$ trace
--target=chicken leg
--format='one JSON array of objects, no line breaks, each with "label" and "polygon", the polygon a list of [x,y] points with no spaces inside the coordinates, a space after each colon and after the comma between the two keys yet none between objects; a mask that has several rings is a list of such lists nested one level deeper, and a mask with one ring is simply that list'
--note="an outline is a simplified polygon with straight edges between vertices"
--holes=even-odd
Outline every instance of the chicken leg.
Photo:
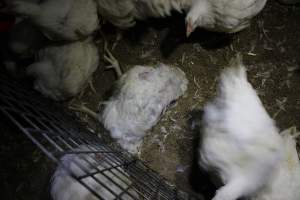
[{"label": "chicken leg", "polygon": [[122,75],[122,71],[118,61],[112,54],[109,50],[107,46],[107,44],[105,41],[104,48],[105,53],[104,58],[107,62],[111,64],[112,65],[106,66],[106,69],[111,69],[115,70],[116,73],[118,78],[120,78]]},{"label": "chicken leg", "polygon": [[112,48],[110,49],[114,50],[115,48],[119,43],[119,41],[123,38],[123,34],[122,30],[118,30],[115,41],[112,45]]},{"label": "chicken leg", "polygon": [[288,129],[282,132],[281,131],[281,135],[283,135],[284,137],[285,134],[293,136],[291,137],[295,139],[296,139],[300,136],[300,132],[298,132],[297,128],[294,126],[293,126]]},{"label": "chicken leg", "polygon": [[99,118],[97,113],[93,111],[89,108],[87,107],[83,104],[79,105],[70,105],[69,108],[70,109],[74,111],[75,111],[87,114],[89,116],[97,121],[99,121]]}]

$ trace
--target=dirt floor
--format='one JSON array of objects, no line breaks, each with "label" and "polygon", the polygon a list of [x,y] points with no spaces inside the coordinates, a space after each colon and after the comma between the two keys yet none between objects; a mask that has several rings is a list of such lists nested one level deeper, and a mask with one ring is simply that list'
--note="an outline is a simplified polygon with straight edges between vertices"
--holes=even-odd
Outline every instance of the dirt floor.
[{"label": "dirt floor", "polygon": [[[136,65],[163,63],[179,67],[186,73],[189,83],[187,93],[178,102],[165,113],[160,121],[147,135],[144,140],[141,151],[141,159],[162,175],[182,189],[199,189],[199,181],[193,179],[198,176],[194,171],[197,167],[194,155],[199,133],[191,130],[189,121],[195,109],[200,109],[215,95],[218,76],[220,72],[234,55],[239,52],[243,55],[244,62],[247,67],[250,81],[258,92],[266,108],[276,121],[278,126],[281,130],[293,126],[300,128],[300,76],[299,72],[300,68],[300,7],[282,5],[270,0],[263,12],[252,21],[251,27],[235,35],[216,34],[198,30],[188,40],[185,36],[184,16],[175,14],[172,18],[146,21],[138,23],[136,27],[131,30],[122,33],[123,37],[114,45],[119,32],[108,26],[104,26],[103,30],[110,45],[115,47],[112,52],[119,61],[124,71]],[[97,96],[88,89],[79,101],[87,103],[88,107],[97,110],[98,103],[107,98],[106,93],[113,85],[112,78],[116,79],[112,71],[103,73],[103,68],[94,75],[94,85],[97,91]],[[92,127],[90,119],[79,115],[89,122]],[[99,46],[103,45],[100,40]]]},{"label": "dirt floor", "polygon": [[[124,71],[126,71],[135,65],[149,65],[161,62],[174,66],[180,67],[186,74],[189,81],[188,89],[185,95],[165,113],[160,121],[145,137],[141,150],[141,159],[146,162],[149,166],[175,184],[181,189],[204,192],[211,186],[200,182],[207,179],[200,178],[196,161],[196,153],[199,135],[197,131],[191,129],[191,118],[202,115],[194,110],[201,110],[205,104],[215,96],[217,82],[220,72],[234,55],[239,52],[243,55],[244,61],[247,67],[250,81],[258,92],[266,108],[276,121],[278,126],[281,130],[296,125],[300,130],[300,64],[300,7],[279,5],[276,1],[269,1],[266,7],[260,15],[252,21],[251,27],[237,34],[231,35],[211,33],[198,29],[188,40],[185,36],[184,16],[175,14],[172,18],[146,21],[138,23],[133,29],[122,33],[123,37],[119,40],[117,44],[113,45],[119,32],[107,24],[102,28],[110,47],[115,46],[112,52],[119,61]],[[104,71],[105,64],[102,59],[101,66],[94,75],[93,80],[97,95],[87,88],[84,94],[74,100],[74,103],[84,102],[87,106],[96,111],[100,102],[108,98],[110,90],[116,78],[112,71]],[[95,121],[81,114],[75,113],[93,129],[98,129]],[[25,182],[20,181],[16,187],[27,187],[26,182],[31,175],[22,173],[26,178]],[[99,47],[103,47],[103,41],[99,40]],[[32,199],[30,198],[12,198],[6,199]],[[22,146],[15,147],[22,151]],[[211,191],[207,191],[209,197]]]}]

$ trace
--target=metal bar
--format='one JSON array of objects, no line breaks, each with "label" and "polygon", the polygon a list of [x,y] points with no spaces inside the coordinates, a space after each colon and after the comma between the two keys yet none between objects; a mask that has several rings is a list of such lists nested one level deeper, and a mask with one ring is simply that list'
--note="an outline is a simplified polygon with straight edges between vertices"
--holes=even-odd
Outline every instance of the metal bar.
[{"label": "metal bar", "polygon": [[[198,199],[192,195],[186,195],[187,197],[178,194],[177,189],[168,185],[166,181],[142,162],[125,151],[118,147],[106,145],[96,134],[82,128],[74,118],[55,105],[49,100],[39,96],[37,92],[31,92],[22,85],[0,74],[0,111],[14,124],[48,157],[55,162],[59,163],[60,157],[68,154],[76,156],[82,160],[75,160],[74,163],[83,173],[78,176],[69,170],[68,166],[61,165],[69,174],[73,178],[77,181],[99,199],[104,199],[103,195],[98,192],[95,188],[91,188],[84,180],[91,179],[101,187],[117,199],[142,199],[177,200]],[[84,145],[88,149],[80,150]],[[138,197],[134,193],[138,193]]]}]

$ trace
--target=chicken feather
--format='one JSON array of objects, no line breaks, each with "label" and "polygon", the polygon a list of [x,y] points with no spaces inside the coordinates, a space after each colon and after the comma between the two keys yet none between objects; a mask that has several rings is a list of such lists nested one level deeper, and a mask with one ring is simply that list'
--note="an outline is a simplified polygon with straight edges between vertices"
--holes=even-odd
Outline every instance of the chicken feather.
[{"label": "chicken feather", "polygon": [[178,68],[172,68],[162,64],[156,68],[143,66],[136,66],[122,76],[118,84],[119,88],[115,95],[110,98],[108,102],[106,102],[100,121],[103,121],[104,125],[110,132],[112,137],[115,138],[122,147],[132,153],[138,153],[138,148],[146,131],[153,127],[158,121],[161,115],[169,104],[184,94],[187,88],[188,81],[187,80],[184,73]]},{"label": "chicken feather", "polygon": [[97,0],[98,6],[99,14],[109,21],[113,24],[121,28],[128,28],[135,25],[135,20],[143,20],[150,17],[163,17],[170,16],[172,11],[183,12],[187,13],[186,19],[187,29],[187,34],[188,36],[198,27],[204,28],[213,31],[232,33],[240,31],[249,26],[250,20],[262,10],[265,5],[267,0]]},{"label": "chicken feather", "polygon": [[296,131],[296,127],[292,127],[292,128],[285,130],[280,134],[284,142],[284,155],[282,160],[278,166],[271,180],[264,188],[264,189],[259,192],[252,200],[281,200],[285,199],[290,200],[300,200],[300,163],[296,147],[296,143],[295,139],[300,133]]},{"label": "chicken feather", "polygon": [[[51,181],[51,195],[54,200],[97,200],[99,199],[84,186],[77,181],[73,177],[78,177],[86,175],[88,173],[95,173],[97,169],[99,172],[92,176],[88,176],[85,178],[81,179],[81,181],[105,200],[111,200],[116,199],[118,194],[123,200],[132,200],[138,198],[138,194],[132,188],[127,190],[128,194],[123,192],[133,183],[129,180],[129,176],[121,167],[117,167],[104,173],[100,172],[100,171],[111,167],[111,165],[107,160],[103,154],[84,153],[86,152],[95,151],[95,148],[88,146],[81,146],[74,151],[84,152],[82,153],[64,155],[60,160],[60,162],[56,169]],[[107,187],[113,192],[110,192],[106,187]],[[117,165],[122,163],[113,163]],[[72,178],[70,174],[74,174]]]},{"label": "chicken feather", "polygon": [[97,13],[97,8],[96,3],[92,0],[46,0],[40,3],[35,3],[20,1],[12,1],[12,10],[17,14],[28,17],[30,21],[31,21],[40,28],[40,29],[49,39],[54,40],[65,40],[72,41],[84,38],[93,33],[98,27],[99,21]]},{"label": "chicken feather", "polygon": [[282,157],[282,149],[283,143],[274,122],[267,113],[255,91],[251,85],[247,80],[246,71],[240,58],[231,63],[231,68],[225,69],[221,76],[219,91],[219,95],[213,102],[206,105],[204,109],[203,128],[203,139],[199,150],[200,156],[199,164],[206,169],[216,171],[224,185],[217,191],[213,200],[232,200],[253,195],[269,182],[276,168]]},{"label": "chicken feather", "polygon": [[55,100],[63,100],[75,96],[86,84],[91,77],[94,71],[97,69],[99,61],[98,49],[90,38],[85,40],[63,45],[51,46],[46,47],[38,52],[36,62],[27,67],[27,74],[35,78],[34,86],[36,90],[40,91],[42,94]]},{"label": "chicken feather", "polygon": [[195,28],[200,27],[204,28],[208,30],[220,32],[232,33],[240,31],[244,29],[250,25],[250,19],[257,15],[264,7],[267,1],[268,0],[194,0],[193,5],[190,10],[186,17],[187,31],[187,35],[191,34]]}]

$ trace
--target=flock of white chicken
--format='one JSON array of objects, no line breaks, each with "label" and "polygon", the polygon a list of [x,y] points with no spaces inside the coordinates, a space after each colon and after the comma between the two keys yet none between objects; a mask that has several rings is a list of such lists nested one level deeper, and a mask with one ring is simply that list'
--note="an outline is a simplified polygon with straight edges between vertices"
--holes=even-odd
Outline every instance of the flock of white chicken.
[{"label": "flock of white chicken", "polygon": [[[149,17],[162,17],[170,15],[173,10],[186,13],[186,33],[188,37],[198,26],[212,31],[232,33],[240,31],[250,25],[250,19],[260,12],[266,4],[266,0],[40,0],[14,0],[8,2],[9,12],[13,12],[19,18],[10,35],[9,48],[17,60],[33,56],[35,61],[26,68],[26,74],[34,78],[34,88],[45,96],[57,100],[66,100],[79,94],[90,81],[99,64],[100,55],[92,34],[99,29],[99,20],[103,18],[120,28],[128,28],[135,25],[135,20],[143,20]],[[246,70],[239,55],[221,75],[219,89],[219,94],[214,101],[205,105],[202,134],[203,139],[199,149],[199,165],[210,172],[218,174],[222,185],[212,200],[234,200],[244,197],[256,200],[300,200],[300,164],[297,152],[295,139],[299,134],[294,128],[279,132],[274,122],[264,108],[257,94],[247,79]],[[114,139],[125,149],[131,153],[136,154],[146,132],[157,123],[169,104],[184,94],[188,86],[188,81],[183,71],[178,68],[160,64],[156,66],[136,66],[122,75],[117,60],[107,51],[104,57],[119,76],[118,87],[114,95],[106,102],[103,112],[98,114],[83,106],[76,107],[75,109],[88,113],[104,125]],[[94,199],[93,195],[66,173],[65,167],[74,172],[77,177],[84,173],[75,167],[75,163],[80,163],[90,170],[82,157],[74,155],[62,157],[62,166],[58,167],[52,180],[51,193],[54,200],[81,200]],[[19,66],[10,58],[3,62],[9,70],[17,70]],[[103,192],[102,196],[106,199],[114,199],[109,193]],[[283,3],[295,3],[300,1],[294,0],[282,0]],[[93,189],[102,190],[89,180]],[[89,147],[80,147],[81,150]]]}]

